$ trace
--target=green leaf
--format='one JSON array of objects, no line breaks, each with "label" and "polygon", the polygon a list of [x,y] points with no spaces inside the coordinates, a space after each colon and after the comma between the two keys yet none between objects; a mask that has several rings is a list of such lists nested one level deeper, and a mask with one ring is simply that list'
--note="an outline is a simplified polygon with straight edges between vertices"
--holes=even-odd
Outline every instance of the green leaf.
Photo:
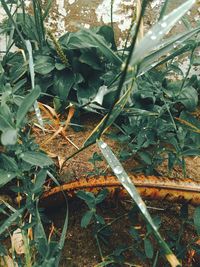
[{"label": "green leaf", "polygon": [[53,58],[49,56],[39,55],[35,57],[35,64],[34,68],[35,72],[40,74],[45,75],[49,73],[53,70],[54,70],[55,66],[55,62]]},{"label": "green leaf", "polygon": [[200,235],[200,207],[197,207],[195,210],[193,220],[194,220],[194,224],[196,228],[198,235]]},{"label": "green leaf", "polygon": [[119,66],[122,64],[122,60],[118,56],[110,47],[107,43],[105,39],[100,34],[96,34],[96,33],[90,30],[86,29],[81,29],[81,30],[75,33],[66,34],[60,38],[61,43],[68,49],[81,49],[90,48],[88,49],[94,48],[98,49],[105,57],[106,59],[110,61],[110,63],[117,65],[115,66]]},{"label": "green leaf", "polygon": [[102,224],[102,225],[105,224],[105,221],[103,217],[97,214],[95,214],[95,216],[97,223]]},{"label": "green leaf", "polygon": [[198,94],[196,90],[193,87],[189,86],[191,87],[184,87],[179,95],[178,100],[179,98],[178,102],[181,102],[185,107],[188,111],[194,111],[196,109],[198,102]]},{"label": "green leaf", "polygon": [[0,187],[1,187],[12,180],[14,178],[17,176],[17,173],[15,172],[6,171],[2,169],[0,169]]},{"label": "green leaf", "polygon": [[3,131],[7,130],[7,129],[12,127],[12,126],[9,121],[8,122],[4,116],[0,114],[0,130]]},{"label": "green leaf", "polygon": [[8,229],[12,224],[13,226],[13,223],[17,223],[16,222],[19,217],[21,218],[22,216],[23,211],[24,213],[24,208],[22,208],[17,210],[8,218],[8,219],[4,221],[4,222],[0,227],[0,235],[2,235],[2,233]]},{"label": "green leaf", "polygon": [[169,14],[165,16],[154,25],[147,33],[144,37],[138,44],[133,53],[130,64],[132,66],[138,63],[139,62],[153,50],[158,46],[160,45],[160,40],[164,37],[166,33],[168,33],[171,29],[180,19],[192,6],[195,2],[195,0],[189,0],[184,3],[174,10]]},{"label": "green leaf", "polygon": [[13,114],[12,114],[10,109],[7,104],[3,104],[0,108],[0,130],[3,131],[9,129],[7,128],[12,128],[14,127],[13,118]]},{"label": "green leaf", "polygon": [[15,145],[17,141],[17,135],[18,133],[16,129],[11,128],[9,129],[4,130],[2,134],[1,135],[1,142],[4,146],[11,145]]},{"label": "green leaf", "polygon": [[97,33],[103,36],[108,43],[112,44],[112,50],[117,50],[116,44],[115,42],[115,38],[113,28],[107,25],[102,25],[104,26],[99,26],[101,27],[97,28]]},{"label": "green leaf", "polygon": [[93,69],[98,70],[102,70],[102,66],[101,62],[98,57],[97,52],[92,49],[90,50],[86,50],[86,51],[84,50],[82,54],[79,58],[79,60],[80,62],[88,65],[92,67]]},{"label": "green leaf", "polygon": [[36,178],[34,186],[33,192],[37,192],[39,189],[40,191],[46,179],[47,175],[47,170],[45,169],[41,169],[37,175]]},{"label": "green leaf", "polygon": [[108,195],[108,191],[109,190],[105,189],[101,191],[97,196],[95,200],[96,204],[98,204],[102,202],[106,197]]},{"label": "green leaf", "polygon": [[6,155],[7,154],[2,153],[0,156],[1,160],[2,160],[2,164],[6,170],[12,171],[16,171],[18,170],[18,166],[17,163],[14,158]]},{"label": "green leaf", "polygon": [[56,72],[54,79],[53,89],[56,94],[57,95],[59,96],[61,100],[66,101],[71,88],[72,88],[73,85],[75,80],[74,74],[71,71],[67,70],[62,70],[64,71]]},{"label": "green leaf", "polygon": [[82,190],[78,191],[76,195],[81,199],[84,200],[89,207],[90,208],[96,207],[95,206],[95,198],[94,194],[90,192],[86,192]]},{"label": "green leaf", "polygon": [[[185,46],[186,39],[187,40],[200,31],[200,26],[196,28],[191,30],[177,35],[169,38],[165,40],[157,47],[155,51],[151,52],[148,56],[143,59],[139,66],[138,76],[139,75],[144,74],[144,73],[157,66],[169,60],[174,58],[180,54],[182,54],[189,47],[187,43]],[[167,55],[172,50],[171,54],[163,59],[163,56]],[[181,46],[178,50],[176,46]]]},{"label": "green leaf", "polygon": [[151,157],[150,153],[146,152],[140,152],[138,153],[141,158],[146,164],[151,165],[152,163],[152,155]]},{"label": "green leaf", "polygon": [[40,93],[40,89],[38,88],[36,88],[32,90],[31,91],[23,100],[19,108],[18,109],[16,117],[17,124],[16,122],[17,127],[19,127],[22,123],[26,115],[29,110],[33,105],[36,100],[39,97]]},{"label": "green leaf", "polygon": [[24,152],[20,154],[20,158],[24,161],[32,165],[34,165],[42,167],[48,166],[53,164],[53,161],[45,154],[41,152],[27,151],[28,152]]},{"label": "green leaf", "polygon": [[147,257],[147,258],[152,259],[154,254],[153,246],[150,240],[146,238],[145,240],[144,238],[144,245],[145,253]]},{"label": "green leaf", "polygon": [[38,207],[36,207],[36,210],[35,210],[37,222],[34,228],[34,240],[36,244],[37,250],[43,258],[48,252],[48,244],[46,236],[41,220],[40,215],[38,209]]},{"label": "green leaf", "polygon": [[122,64],[122,60],[117,56],[117,54],[112,51],[106,43],[104,38],[98,34],[96,34],[90,30],[86,29],[82,29],[82,35],[83,41],[84,43],[84,39],[85,40],[92,44],[95,44],[101,52],[106,58],[110,60],[111,63],[118,65],[118,66]]},{"label": "green leaf", "polygon": [[94,214],[95,213],[91,210],[90,210],[88,211],[84,214],[84,215],[81,220],[81,227],[83,228],[87,227],[91,220]]},{"label": "green leaf", "polygon": [[10,76],[11,82],[14,83],[20,79],[27,71],[27,65],[26,63],[22,64],[21,63],[17,63],[11,67],[10,70],[10,74],[11,72]]},{"label": "green leaf", "polygon": [[182,153],[183,156],[199,156],[200,154],[200,149],[191,148],[191,149],[184,150]]}]

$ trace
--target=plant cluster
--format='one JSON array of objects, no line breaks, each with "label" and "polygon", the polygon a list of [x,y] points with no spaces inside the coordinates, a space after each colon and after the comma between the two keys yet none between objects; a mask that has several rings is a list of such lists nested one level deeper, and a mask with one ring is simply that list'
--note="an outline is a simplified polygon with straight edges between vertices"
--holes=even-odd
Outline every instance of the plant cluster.
[{"label": "plant cluster", "polygon": [[[57,40],[51,30],[45,27],[45,20],[49,12],[52,0],[48,1],[47,8],[43,8],[39,0],[32,0],[33,14],[26,13],[25,1],[8,1],[2,0],[1,3],[7,15],[7,19],[2,25],[2,29],[9,37],[6,53],[0,63],[0,130],[1,134],[0,147],[0,186],[10,185],[13,192],[24,197],[23,201],[18,201],[20,208],[14,208],[3,201],[1,205],[1,213],[10,218],[3,219],[0,229],[2,240],[6,239],[13,230],[20,228],[25,248],[24,264],[13,249],[13,260],[22,266],[58,266],[67,228],[68,212],[59,242],[55,242],[51,237],[47,238],[42,224],[43,214],[38,205],[47,176],[58,183],[50,168],[53,162],[46,154],[42,152],[31,136],[32,123],[28,119],[27,113],[34,107],[35,113],[39,124],[43,130],[44,125],[37,102],[38,97],[45,102],[51,102],[57,111],[64,112],[65,108],[70,104],[82,112],[90,112],[98,114],[103,117],[99,124],[93,131],[79,152],[92,144],[97,142],[105,158],[117,177],[130,194],[149,227],[144,239],[140,239],[134,229],[131,233],[139,247],[144,240],[146,258],[153,258],[154,254],[149,235],[153,234],[167,259],[172,266],[178,266],[178,261],[172,251],[159,234],[158,229],[137,192],[118,161],[110,150],[106,150],[108,145],[99,140],[108,127],[115,124],[119,130],[116,138],[127,145],[127,149],[121,152],[120,156],[122,160],[134,155],[141,163],[139,170],[148,173],[157,173],[156,167],[167,159],[169,172],[177,164],[181,165],[184,174],[186,174],[185,157],[200,155],[200,124],[193,114],[197,110],[199,94],[199,78],[195,75],[189,76],[192,66],[200,66],[198,53],[200,25],[193,27],[186,22],[186,31],[175,36],[163,38],[196,1],[188,0],[167,15],[165,14],[168,1],[164,2],[158,22],[146,33],[142,40],[138,40],[138,34],[148,1],[142,1],[141,12],[136,24],[130,31],[131,44],[124,47],[123,52],[117,49],[113,28],[106,25],[89,30],[83,29],[73,33],[66,33]],[[84,228],[93,220],[104,228],[105,224],[104,219],[96,213],[96,205],[103,201],[107,193],[103,191],[97,196],[87,193],[79,192],[78,196],[86,201],[89,210],[84,216],[81,223]],[[190,55],[188,68],[186,75],[177,64],[176,56]],[[95,154],[91,160],[94,165],[94,172],[100,174],[95,162],[102,159]],[[199,229],[199,209],[195,214],[195,224]],[[99,266],[105,266],[113,263],[113,257]],[[175,81],[169,77],[179,73],[180,79]],[[0,250],[1,255],[7,255],[5,248],[1,245]],[[14,43],[17,48],[16,52],[9,51]],[[156,254],[153,267],[157,264],[158,253]],[[14,4],[17,9],[13,12],[9,11]],[[98,227],[98,233],[103,230]],[[96,232],[95,236],[98,242],[98,236]],[[18,7],[22,9],[21,14]]]}]

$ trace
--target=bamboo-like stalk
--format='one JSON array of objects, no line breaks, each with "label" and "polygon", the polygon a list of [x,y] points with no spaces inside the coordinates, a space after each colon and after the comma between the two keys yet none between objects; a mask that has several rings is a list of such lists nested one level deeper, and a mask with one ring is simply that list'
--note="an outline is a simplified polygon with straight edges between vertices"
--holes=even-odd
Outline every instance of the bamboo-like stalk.
[{"label": "bamboo-like stalk", "polygon": [[[164,200],[179,203],[188,203],[195,206],[200,204],[200,181],[195,181],[189,178],[179,179],[152,176],[136,175],[129,175],[129,176],[136,187],[138,191],[142,198],[152,200]],[[111,197],[116,196],[123,198],[128,196],[127,192],[122,186],[115,176],[101,176],[97,178],[92,177],[87,179],[82,179],[68,183],[53,188],[48,191],[44,192],[41,198],[41,202],[44,206],[51,205],[55,206],[61,204],[63,196],[63,191],[70,197],[75,196],[76,192],[80,190],[84,190],[96,193],[104,188],[108,189]]]}]

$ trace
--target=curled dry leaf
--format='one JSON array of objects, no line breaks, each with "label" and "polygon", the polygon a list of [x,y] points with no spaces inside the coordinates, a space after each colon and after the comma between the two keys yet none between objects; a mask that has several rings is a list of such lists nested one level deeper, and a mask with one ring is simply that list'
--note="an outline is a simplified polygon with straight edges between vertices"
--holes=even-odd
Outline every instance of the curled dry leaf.
[{"label": "curled dry leaf", "polygon": [[9,255],[7,256],[0,257],[0,266],[9,267],[18,267],[18,265]]},{"label": "curled dry leaf", "polygon": [[13,233],[12,237],[11,238],[12,246],[16,252],[16,253],[20,255],[25,253],[25,249],[24,245],[23,236],[20,228],[17,228]]}]

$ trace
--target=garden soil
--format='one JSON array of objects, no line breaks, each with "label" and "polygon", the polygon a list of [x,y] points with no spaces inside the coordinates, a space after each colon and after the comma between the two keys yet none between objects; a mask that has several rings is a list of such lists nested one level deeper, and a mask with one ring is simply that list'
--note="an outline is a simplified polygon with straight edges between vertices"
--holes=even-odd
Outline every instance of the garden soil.
[{"label": "garden soil", "polygon": [[[88,177],[94,172],[94,166],[89,161],[95,152],[100,153],[99,149],[94,145],[84,150],[68,161],[60,168],[62,161],[77,151],[77,147],[81,147],[88,136],[101,119],[90,115],[81,116],[80,122],[83,127],[83,131],[75,131],[70,125],[65,132],[65,137],[58,135],[49,143],[42,145],[56,130],[56,127],[52,125],[48,130],[53,132],[43,134],[39,128],[34,127],[33,134],[37,142],[54,160],[57,165],[57,178],[62,184],[73,180],[79,180],[83,178]],[[59,267],[71,266],[76,267],[93,267],[103,260],[100,255],[96,241],[93,234],[93,226],[92,224],[85,228],[80,228],[81,219],[87,209],[86,204],[75,198],[69,201],[69,223],[65,245],[62,255],[62,260]],[[132,225],[128,219],[127,214],[131,207],[131,199],[121,200],[112,200],[110,199],[103,202],[98,208],[98,213],[102,215],[107,223],[119,217],[117,221],[111,225],[113,234],[109,239],[108,244],[101,242],[103,256],[109,255],[118,246],[129,246],[135,243],[130,236],[129,232]],[[181,206],[165,202],[154,201],[145,203],[151,208],[149,210],[152,216],[159,216],[161,219],[161,224],[160,233],[165,237],[167,242],[173,242],[173,235],[175,237],[181,226],[180,221],[180,214]],[[54,234],[56,239],[60,236],[66,213],[66,208],[64,203],[58,203],[53,207],[48,207],[47,216],[55,226]],[[200,157],[193,157],[186,160],[188,178],[198,179],[200,175]],[[151,263],[147,260],[145,264],[138,259],[132,252],[124,252],[127,264],[115,265],[116,266],[131,266],[152,267]],[[112,133],[117,133],[117,130],[113,127],[104,135],[103,140],[107,142],[117,155],[124,146],[111,139],[108,135]],[[188,244],[196,236],[193,227],[186,227],[183,234],[182,244]],[[122,164],[129,173],[139,163],[134,159],[130,159]],[[145,226],[142,219],[139,215],[134,225],[139,229],[141,236],[144,236]],[[183,262],[183,266],[200,266],[200,262],[189,257]],[[170,177],[175,177],[184,178],[180,167],[175,167]],[[110,174],[112,173],[104,161],[98,163],[99,170],[103,170]],[[163,176],[167,176],[167,165],[164,161],[164,164],[157,169]],[[195,208],[190,206],[189,212],[191,216]],[[164,262],[159,262],[157,266],[162,266]],[[53,225],[49,224],[46,229]]]}]

